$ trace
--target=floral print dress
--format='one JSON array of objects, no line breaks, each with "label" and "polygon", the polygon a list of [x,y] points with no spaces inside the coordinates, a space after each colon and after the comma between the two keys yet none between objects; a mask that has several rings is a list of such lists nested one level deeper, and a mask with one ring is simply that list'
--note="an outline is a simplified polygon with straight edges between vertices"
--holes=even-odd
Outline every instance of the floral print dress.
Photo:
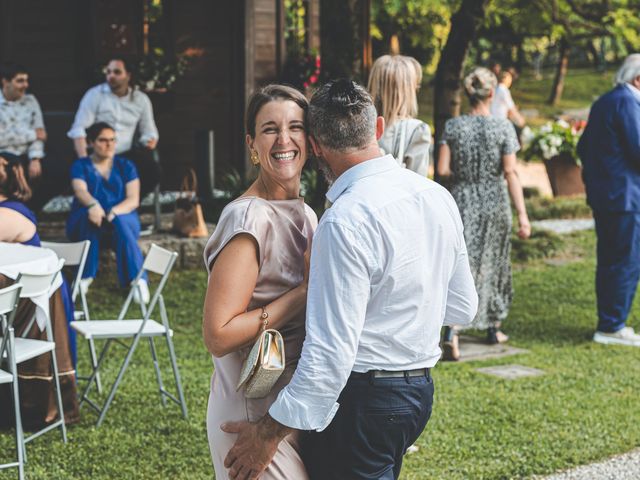
[{"label": "floral print dress", "polygon": [[512,221],[509,197],[503,170],[502,156],[517,152],[519,145],[514,127],[508,120],[478,115],[463,115],[447,121],[441,142],[447,144],[451,151],[451,183],[449,187],[461,213],[471,269],[479,298],[478,314],[469,328],[486,329],[506,319],[513,295],[510,257],[511,245],[510,240]]}]

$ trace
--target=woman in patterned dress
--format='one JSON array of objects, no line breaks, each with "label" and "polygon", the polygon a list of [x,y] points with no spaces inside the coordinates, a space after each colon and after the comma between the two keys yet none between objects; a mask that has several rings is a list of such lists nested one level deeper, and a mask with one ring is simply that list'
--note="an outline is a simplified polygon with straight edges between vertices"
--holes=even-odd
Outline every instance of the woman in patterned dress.
[{"label": "woman in patterned dress", "polygon": [[[464,234],[468,249],[470,263],[479,297],[479,309],[471,328],[486,329],[488,342],[492,344],[506,342],[509,338],[500,330],[502,321],[507,317],[513,294],[510,258],[512,217],[509,198],[513,201],[518,217],[518,236],[524,239],[530,237],[531,229],[525,206],[522,189],[516,170],[516,155],[519,145],[513,125],[507,119],[498,119],[491,116],[490,107],[497,82],[494,74],[487,69],[478,66],[464,80],[464,88],[472,106],[469,114],[450,119],[445,125],[438,159],[438,175],[448,178],[451,192],[459,207],[465,230]],[[443,344],[443,359],[458,360],[459,355],[457,330],[447,328]]]}]

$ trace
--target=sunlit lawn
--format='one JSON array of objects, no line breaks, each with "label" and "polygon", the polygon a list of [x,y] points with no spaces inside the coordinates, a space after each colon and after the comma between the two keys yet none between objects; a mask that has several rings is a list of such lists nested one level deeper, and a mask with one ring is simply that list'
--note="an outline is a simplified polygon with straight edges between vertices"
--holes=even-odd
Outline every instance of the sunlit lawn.
[{"label": "sunlit lawn", "polygon": [[[594,241],[593,231],[567,236],[558,255],[569,263],[558,266],[546,265],[542,260],[516,265],[514,275],[516,294],[513,308],[505,327],[514,346],[529,349],[529,353],[498,360],[456,364],[439,364],[433,374],[437,386],[433,417],[418,443],[421,451],[406,458],[403,479],[472,479],[518,478],[596,460],[640,446],[640,429],[633,428],[640,420],[640,349],[598,346],[589,341],[596,321],[593,289]],[[190,416],[186,422],[175,405],[161,408],[147,346],[142,343],[103,426],[95,429],[95,415],[85,407],[80,424],[69,428],[69,443],[65,446],[57,433],[50,433],[28,445],[28,479],[61,479],[166,478],[195,479],[212,477],[205,427],[206,408],[212,364],[200,338],[201,311],[207,275],[202,271],[175,271],[166,294]],[[123,296],[111,287],[115,282],[113,275],[105,275],[92,286],[89,299],[95,318],[115,314]],[[495,379],[475,371],[480,366],[516,363],[545,370],[545,376],[509,381]],[[5,455],[13,451],[12,436],[6,431],[0,435],[0,449]],[[80,344],[80,371],[87,371],[86,345]],[[632,311],[631,324],[639,328],[640,306]],[[105,378],[113,377],[117,366],[115,362],[108,363]],[[165,354],[162,361],[168,385],[172,387]],[[2,471],[0,479],[13,478],[16,471]],[[125,354],[121,347],[113,353]]]}]

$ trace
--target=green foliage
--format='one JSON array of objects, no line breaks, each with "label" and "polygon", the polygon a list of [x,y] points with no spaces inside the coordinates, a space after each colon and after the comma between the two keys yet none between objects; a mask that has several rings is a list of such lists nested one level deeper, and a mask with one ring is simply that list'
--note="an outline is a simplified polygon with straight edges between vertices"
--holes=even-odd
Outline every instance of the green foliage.
[{"label": "green foliage", "polygon": [[575,197],[559,197],[555,198],[543,197],[533,197],[525,200],[526,207],[530,220],[557,219],[591,218],[592,214],[590,208],[586,203],[584,196],[577,196]]},{"label": "green foliage", "polygon": [[452,8],[458,3],[454,0],[373,0],[371,7],[371,34],[374,40],[378,40],[386,46],[379,54],[388,53],[388,44],[392,36],[398,36],[403,52],[414,56],[425,65],[426,72],[430,74],[434,72],[438,62],[440,50],[443,48],[449,31]]},{"label": "green foliage", "polygon": [[559,252],[564,246],[564,241],[560,236],[552,232],[544,230],[536,230],[534,229],[529,239],[523,240],[512,234],[512,250],[511,257],[513,262],[528,262],[533,260],[551,257]]}]

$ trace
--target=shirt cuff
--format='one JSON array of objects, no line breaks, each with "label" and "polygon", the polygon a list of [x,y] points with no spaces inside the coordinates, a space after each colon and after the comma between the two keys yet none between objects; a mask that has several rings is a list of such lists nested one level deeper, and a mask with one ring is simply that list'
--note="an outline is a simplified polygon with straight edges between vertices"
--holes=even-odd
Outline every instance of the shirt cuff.
[{"label": "shirt cuff", "polygon": [[314,430],[320,432],[330,425],[340,405],[336,401],[331,405],[328,414],[325,409],[320,406],[314,408],[300,402],[291,396],[285,387],[280,393],[278,397],[269,410],[269,414],[272,418],[285,426],[299,430]]},{"label": "shirt cuff", "polygon": [[158,140],[158,136],[154,134],[148,133],[149,134],[144,134],[140,136],[139,141],[139,143],[146,146],[147,142],[150,140]]},{"label": "shirt cuff", "polygon": [[40,159],[44,158],[45,154],[42,142],[38,141],[36,142],[35,142],[29,147],[28,152],[28,156],[31,160],[35,158]]},{"label": "shirt cuff", "polygon": [[80,127],[73,127],[68,133],[67,131],[67,136],[70,138],[74,139],[78,138],[82,138],[86,137],[86,132],[84,128]]}]

